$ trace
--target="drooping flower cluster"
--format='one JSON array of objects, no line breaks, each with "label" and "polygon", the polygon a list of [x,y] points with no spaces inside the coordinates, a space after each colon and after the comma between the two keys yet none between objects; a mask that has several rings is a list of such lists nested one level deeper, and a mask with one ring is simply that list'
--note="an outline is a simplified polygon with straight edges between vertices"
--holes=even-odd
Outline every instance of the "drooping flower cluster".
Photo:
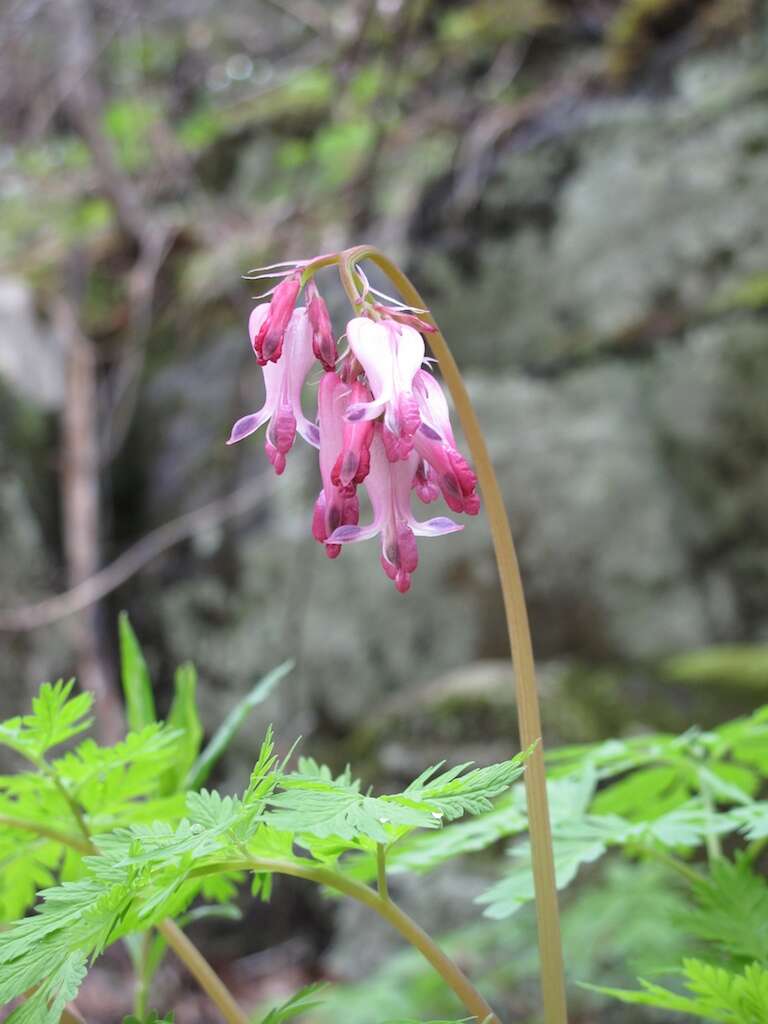
[{"label": "drooping flower cluster", "polygon": [[[463,528],[445,515],[419,522],[411,510],[411,491],[426,504],[442,495],[450,510],[475,515],[479,509],[475,474],[457,449],[445,396],[436,378],[423,367],[426,352],[422,333],[433,329],[412,312],[369,300],[360,301],[358,314],[347,323],[348,350],[340,357],[327,307],[312,279],[305,286],[306,306],[296,305],[301,289],[301,264],[296,264],[273,291],[271,301],[258,305],[250,315],[249,332],[254,354],[263,370],[266,396],[262,409],[235,422],[228,443],[236,443],[267,424],[265,450],[277,474],[282,474],[297,432],[318,450],[322,487],[314,508],[311,531],[331,559],[340,555],[343,545],[381,535],[381,566],[400,592],[408,591],[419,560],[415,536],[440,536]],[[316,361],[322,365],[315,423],[305,417],[300,400],[303,386]],[[358,486],[364,484],[374,513],[369,525],[360,525]]]}]

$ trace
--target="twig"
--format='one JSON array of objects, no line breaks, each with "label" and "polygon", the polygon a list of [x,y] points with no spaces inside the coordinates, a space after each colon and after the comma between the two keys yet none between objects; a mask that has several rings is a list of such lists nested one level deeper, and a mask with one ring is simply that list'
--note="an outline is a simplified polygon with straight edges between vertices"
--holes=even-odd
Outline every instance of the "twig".
[{"label": "twig", "polygon": [[53,623],[84,609],[103,598],[124,583],[161,554],[177,544],[222,522],[257,508],[271,495],[273,489],[271,476],[258,478],[231,493],[170,521],[147,534],[111,563],[78,585],[62,593],[34,604],[0,612],[0,631],[25,632]]}]

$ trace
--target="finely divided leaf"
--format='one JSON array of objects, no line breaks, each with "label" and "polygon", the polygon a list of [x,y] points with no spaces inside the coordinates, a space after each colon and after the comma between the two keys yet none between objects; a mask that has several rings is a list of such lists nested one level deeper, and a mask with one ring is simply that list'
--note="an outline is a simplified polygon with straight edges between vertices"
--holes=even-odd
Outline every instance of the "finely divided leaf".
[{"label": "finely divided leaf", "polygon": [[[334,783],[305,783],[299,788],[292,787],[271,796],[268,801],[270,808],[265,820],[275,829],[322,838],[337,837],[348,842],[354,842],[366,838],[378,843],[389,843],[393,838],[392,828],[434,828],[440,826],[440,819],[427,809],[399,805],[396,801],[365,796],[354,789],[338,786]],[[289,785],[290,777],[282,784]]]},{"label": "finely divided leaf", "polygon": [[709,876],[703,876],[694,886],[693,893],[697,907],[684,917],[682,922],[690,933],[717,946],[722,954],[730,959],[747,963],[755,960],[768,964],[768,881],[753,872],[745,858],[741,857],[735,863],[724,859],[716,860],[711,866]]},{"label": "finely divided leaf", "polygon": [[151,680],[145,659],[126,612],[121,612],[119,618],[119,638],[121,669],[121,679],[126,705],[126,712],[129,728],[133,731],[137,732],[156,721],[155,707]]},{"label": "finely divided leaf", "polygon": [[631,991],[592,986],[583,987],[615,997],[626,1004],[645,1005],[689,1015],[706,1021],[724,1024],[763,1024],[768,1018],[768,971],[756,962],[747,966],[742,973],[732,973],[722,968],[693,959],[686,959],[683,964],[686,986],[690,996],[679,995],[661,986],[640,979],[643,991]]},{"label": "finely divided leaf", "polygon": [[86,717],[92,706],[92,695],[86,692],[70,698],[74,683],[74,679],[66,683],[60,680],[55,684],[46,683],[42,685],[38,694],[32,701],[32,714],[11,719],[0,724],[0,744],[10,747],[29,760],[37,764],[49,749],[66,741],[89,727],[92,719]]},{"label": "finely divided leaf", "polygon": [[198,756],[203,735],[203,729],[199,718],[196,701],[197,675],[195,667],[189,662],[177,668],[174,678],[174,695],[167,718],[167,725],[179,732],[178,753],[172,769],[168,774],[166,789],[171,792],[182,788],[183,781]]},{"label": "finely divided leaf", "polygon": [[427,805],[450,821],[460,817],[465,813],[478,814],[492,810],[492,800],[506,790],[523,772],[525,759],[532,753],[533,747],[509,761],[474,769],[463,774],[471,763],[462,764],[436,775],[442,765],[430,768],[409,785],[402,795],[405,799]]},{"label": "finely divided leaf", "polygon": [[280,1006],[273,1009],[262,1019],[261,1024],[281,1024],[294,1019],[301,1014],[309,1011],[320,1005],[322,1001],[319,997],[327,986],[323,983],[313,983],[305,987]]}]

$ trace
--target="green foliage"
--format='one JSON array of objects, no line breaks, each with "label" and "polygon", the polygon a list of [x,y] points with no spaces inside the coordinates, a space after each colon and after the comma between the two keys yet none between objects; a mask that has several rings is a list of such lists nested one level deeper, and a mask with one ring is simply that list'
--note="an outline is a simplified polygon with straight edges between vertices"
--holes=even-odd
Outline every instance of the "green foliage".
[{"label": "green foliage", "polygon": [[734,862],[722,858],[713,862],[709,874],[696,882],[693,888],[695,907],[685,917],[683,922],[688,933],[713,945],[721,957],[741,966],[758,961],[768,966],[768,883],[765,878],[754,873],[745,857],[739,855]]},{"label": "green foliage", "polygon": [[642,990],[634,991],[603,987],[597,990],[629,1004],[651,1006],[726,1024],[755,1024],[768,1019],[768,880],[754,873],[747,856],[738,855],[734,863],[720,858],[714,860],[707,875],[694,878],[691,890],[693,906],[678,917],[689,936],[702,942],[717,960],[685,957],[678,973],[683,979],[685,992],[681,992],[641,979]]},{"label": "green foliage", "polygon": [[688,994],[680,995],[653,983],[642,981],[643,990],[634,992],[605,988],[595,988],[628,1004],[649,1006],[689,1015],[705,1021],[721,1022],[725,1024],[763,1024],[768,1018],[768,970],[756,963],[745,967],[743,972],[731,972],[695,959],[686,959],[683,963],[683,976]]},{"label": "green foliage", "polygon": [[152,151],[150,143],[152,129],[160,119],[161,113],[156,103],[145,97],[117,99],[110,103],[104,113],[104,130],[115,145],[117,154],[122,167],[128,171],[136,171],[152,163]]},{"label": "green foliage", "polygon": [[[711,647],[675,656],[666,660],[662,666],[662,672],[670,681],[694,684],[717,684],[744,687],[750,689],[768,689],[768,646],[731,644]],[[768,275],[762,275],[763,294],[762,304],[768,304]]]},{"label": "green foliage", "polygon": [[65,742],[89,727],[92,720],[87,717],[92,705],[92,695],[84,693],[70,699],[74,681],[64,682],[60,680],[55,684],[45,683],[32,702],[32,714],[13,718],[0,724],[0,743],[11,748],[36,765],[50,749]]},{"label": "green foliage", "polygon": [[119,637],[122,686],[126,705],[126,712],[129,728],[134,731],[139,731],[156,720],[153,692],[148,668],[144,656],[126,613],[121,611],[119,618]]},{"label": "green foliage", "polygon": [[[245,871],[254,874],[256,891],[269,891],[265,879],[282,870],[312,879],[315,865],[326,871],[316,880],[333,885],[328,869],[344,853],[355,854],[395,843],[415,829],[435,829],[464,814],[487,812],[493,801],[521,774],[526,754],[499,765],[475,769],[466,764],[440,772],[440,766],[427,770],[402,793],[377,797],[364,792],[348,770],[338,777],[312,759],[301,759],[297,770],[289,773],[276,757],[271,729],[267,733],[245,791],[238,798],[203,789],[168,792],[168,779],[199,742],[199,723],[194,706],[194,674],[187,669],[177,675],[172,723],[149,722],[112,748],[104,748],[87,739],[55,761],[41,761],[43,751],[80,730],[89,703],[71,695],[71,685],[42,688],[33,715],[4,724],[2,735],[34,757],[39,769],[4,781],[16,820],[24,813],[26,847],[42,842],[48,862],[22,853],[28,874],[25,907],[40,882],[49,884],[63,858],[68,868],[63,882],[42,890],[35,914],[17,921],[0,935],[0,1000],[9,1001],[34,988],[36,993],[10,1020],[53,1024],[63,1004],[75,995],[89,959],[117,940],[150,929],[165,918],[183,915],[199,895],[227,900]],[[149,682],[136,639],[123,619],[125,692],[133,695],[134,721],[139,725],[147,716],[146,692]],[[290,666],[282,666],[261,683],[227,721],[212,747],[190,770],[195,780],[213,764],[252,706],[275,686]],[[317,990],[312,988],[271,1012],[264,1024],[287,1020],[316,1002]],[[156,942],[150,951],[154,970],[165,947]],[[47,836],[52,823],[64,822],[59,834]],[[14,831],[10,842],[23,847]],[[295,843],[307,852],[299,856]]]},{"label": "green foliage", "polygon": [[284,1003],[272,1010],[261,1020],[260,1024],[281,1024],[294,1019],[303,1013],[315,1008],[321,1004],[320,994],[327,987],[321,983],[315,983],[306,986]]},{"label": "green foliage", "polygon": [[[347,769],[339,775],[311,758],[300,758],[293,771],[276,755],[271,728],[266,732],[247,786],[238,796],[200,787],[249,713],[291,669],[288,662],[269,673],[231,713],[202,752],[194,669],[186,664],[177,671],[167,723],[155,721],[151,683],[142,652],[126,618],[121,621],[121,663],[132,732],[111,748],[79,736],[89,725],[90,698],[74,694],[72,683],[45,684],[34,699],[31,713],[0,724],[0,742],[26,758],[30,769],[0,778],[0,911],[10,926],[0,934],[0,1002],[32,993],[9,1021],[53,1023],[80,986],[88,961],[124,937],[146,987],[166,952],[165,940],[152,930],[169,916],[184,924],[213,913],[236,920],[240,912],[231,902],[237,886],[250,875],[254,894],[268,899],[274,874],[289,873],[343,892],[375,878],[378,857],[384,852],[387,872],[427,872],[448,859],[511,838],[510,868],[481,898],[487,916],[500,919],[520,910],[534,895],[523,789],[515,786],[530,750],[496,766],[433,765],[400,792],[374,795]],[[756,798],[768,773],[768,707],[707,732],[691,730],[681,736],[653,735],[562,750],[551,756],[550,804],[558,886],[567,887],[583,865],[596,863],[614,848],[633,862],[655,858],[673,865],[691,884],[693,907],[676,906],[675,927],[686,934],[696,953],[682,961],[683,992],[646,981],[637,993],[605,985],[598,994],[737,1024],[761,1019],[768,966],[768,885],[750,866],[768,832],[768,802]],[[318,1006],[318,988],[310,987],[269,1012],[261,1024],[279,1024]],[[731,862],[714,856],[724,835],[751,845]],[[702,846],[714,857],[707,875],[684,862]],[[383,1011],[403,1022],[412,1006],[384,1004]],[[611,914],[608,906],[578,926],[583,930]],[[622,909],[614,928],[628,917],[627,904],[613,899]],[[640,920],[650,895],[638,892]],[[39,895],[34,915],[24,917]]]}]

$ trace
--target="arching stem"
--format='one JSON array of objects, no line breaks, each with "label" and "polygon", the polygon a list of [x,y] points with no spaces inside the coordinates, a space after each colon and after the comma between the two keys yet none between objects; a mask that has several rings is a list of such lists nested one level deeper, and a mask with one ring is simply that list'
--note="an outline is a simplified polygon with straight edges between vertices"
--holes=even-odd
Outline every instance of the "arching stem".
[{"label": "arching stem", "polygon": [[[473,459],[491,531],[503,596],[513,664],[520,738],[523,750],[539,740],[526,766],[525,778],[537,913],[541,982],[545,1024],[565,1024],[567,1017],[563,960],[553,853],[546,787],[540,716],[532,644],[522,582],[510,526],[499,485],[481,428],[460,372],[446,341],[430,313],[423,317],[436,328],[428,340],[454,401]],[[387,257],[374,247],[362,245],[341,253],[339,268],[343,286],[354,306],[357,295],[354,278],[355,264],[368,258],[384,272],[408,304],[419,309],[428,309],[422,297],[406,275]]]},{"label": "arching stem", "polygon": [[500,1024],[498,1016],[458,966],[447,956],[427,933],[395,903],[388,897],[383,897],[375,890],[334,870],[307,862],[306,866],[292,861],[254,857],[247,860],[205,865],[191,871],[190,878],[225,871],[242,871],[265,872],[288,875],[304,879],[337,891],[372,909],[423,955],[474,1017],[473,1024]]}]

